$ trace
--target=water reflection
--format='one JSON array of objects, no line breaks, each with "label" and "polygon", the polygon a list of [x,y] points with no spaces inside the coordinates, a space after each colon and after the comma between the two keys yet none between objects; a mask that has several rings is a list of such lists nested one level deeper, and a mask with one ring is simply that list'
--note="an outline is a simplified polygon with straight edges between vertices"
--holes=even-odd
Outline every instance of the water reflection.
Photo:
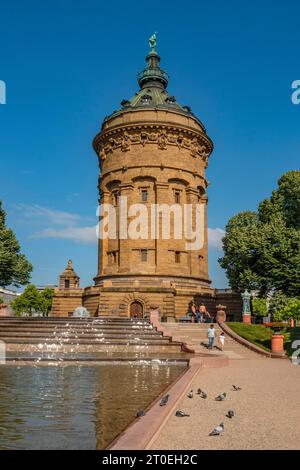
[{"label": "water reflection", "polygon": [[108,445],[118,433],[122,431],[135,416],[137,410],[144,408],[152,402],[159,393],[183,371],[185,364],[165,365],[157,362],[152,364],[130,363],[117,363],[98,365],[61,364],[57,365],[6,365],[0,366],[0,449],[102,449]]}]

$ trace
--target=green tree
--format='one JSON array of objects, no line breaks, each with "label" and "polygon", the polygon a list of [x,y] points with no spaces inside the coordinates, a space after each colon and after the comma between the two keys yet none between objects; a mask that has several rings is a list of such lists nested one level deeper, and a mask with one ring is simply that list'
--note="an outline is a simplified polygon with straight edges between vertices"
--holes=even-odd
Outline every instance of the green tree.
[{"label": "green tree", "polygon": [[272,218],[274,211],[282,214],[287,226],[298,229],[300,228],[300,171],[296,170],[292,170],[281,176],[278,181],[278,188],[272,192],[272,194],[270,198],[263,201],[260,205],[260,219],[266,222]]},{"label": "green tree", "polygon": [[43,316],[47,316],[52,307],[53,289],[46,288],[40,292],[35,286],[30,284],[25,289],[23,293],[14,300],[11,304],[13,309],[18,316],[23,313],[27,313],[31,316],[33,312],[42,312]]},{"label": "green tree", "polygon": [[278,291],[273,293],[271,298],[270,300],[269,311],[275,321],[279,321],[283,320],[283,311],[289,300],[289,299],[282,291]]},{"label": "green tree", "polygon": [[252,300],[252,305],[254,314],[260,316],[266,316],[268,312],[268,307],[267,300],[264,298],[254,297]]},{"label": "green tree", "polygon": [[0,296],[0,305],[4,303],[4,300],[2,296]]},{"label": "green tree", "polygon": [[6,227],[5,223],[6,219],[6,213],[2,208],[2,204],[0,200],[0,285],[4,287],[12,284],[18,287],[27,284],[30,278],[30,274],[32,270],[32,265],[27,260],[24,254],[20,253],[20,246],[12,230]]},{"label": "green tree", "polygon": [[226,231],[223,243],[224,256],[219,259],[219,263],[226,271],[231,288],[241,291],[245,289],[258,290],[261,297],[272,291],[281,291],[289,297],[297,296],[300,289],[300,171],[289,171],[278,180],[278,188],[272,192],[271,197],[261,202],[257,212],[244,211],[230,219],[226,227]]},{"label": "green tree", "polygon": [[284,308],[282,312],[282,315],[284,319],[288,319],[292,318],[298,320],[300,319],[300,298],[292,298],[294,299],[290,299]]},{"label": "green tree", "polygon": [[40,310],[43,314],[43,316],[48,316],[49,313],[51,309],[52,305],[53,294],[54,294],[53,290],[48,288],[46,288],[41,292],[40,293],[40,304],[39,308]]},{"label": "green tree", "polygon": [[37,288],[33,285],[29,284],[25,289],[23,293],[14,300],[11,305],[16,314],[19,315],[23,313],[27,313],[31,316],[34,311],[40,311],[41,307],[41,298],[40,293]]}]

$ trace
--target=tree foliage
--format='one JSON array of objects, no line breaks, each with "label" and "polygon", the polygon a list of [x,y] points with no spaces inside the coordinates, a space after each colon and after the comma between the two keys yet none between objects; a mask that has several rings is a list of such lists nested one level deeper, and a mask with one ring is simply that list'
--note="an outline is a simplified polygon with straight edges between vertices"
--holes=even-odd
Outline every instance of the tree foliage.
[{"label": "tree foliage", "polygon": [[41,311],[45,317],[46,316],[49,314],[52,306],[53,293],[54,294],[53,290],[49,288],[45,288],[44,290],[40,292],[40,300],[39,311]]},{"label": "tree foliage", "polygon": [[27,284],[30,278],[30,274],[32,270],[32,265],[29,263],[24,254],[20,253],[20,246],[12,230],[6,227],[5,220],[6,222],[6,213],[2,208],[2,204],[0,200],[0,285],[4,287],[11,285],[19,286]]},{"label": "tree foliage", "polygon": [[269,312],[271,313],[274,320],[279,321],[283,319],[282,313],[289,300],[289,298],[284,294],[280,291],[274,292],[271,297],[269,307]]},{"label": "tree foliage", "polygon": [[300,171],[289,171],[278,180],[278,188],[272,192],[271,197],[261,202],[256,212],[245,211],[238,214],[230,219],[226,227],[226,232],[223,241],[224,257],[219,259],[220,265],[225,269],[231,287],[239,291],[246,289],[253,290],[258,290],[261,297],[272,291],[281,291],[289,297],[297,296],[300,290]]},{"label": "tree foliage", "polygon": [[264,298],[254,297],[252,300],[253,313],[256,315],[261,316],[266,316],[268,312],[268,307],[267,300]]},{"label": "tree foliage", "polygon": [[51,310],[53,291],[47,288],[40,292],[35,286],[30,284],[25,288],[24,292],[13,301],[11,305],[17,316],[24,313],[30,316],[35,312],[41,312],[44,316],[48,315],[49,311]]},{"label": "tree foliage", "polygon": [[300,319],[300,298],[298,297],[293,298],[289,298],[282,296],[275,296],[275,298],[271,304],[270,308],[272,315],[273,319],[276,321],[288,320],[292,318],[296,320]]},{"label": "tree foliage", "polygon": [[291,318],[299,320],[300,318],[300,298],[292,298],[294,299],[290,299],[286,306],[284,308],[282,312],[283,319],[289,319]]}]

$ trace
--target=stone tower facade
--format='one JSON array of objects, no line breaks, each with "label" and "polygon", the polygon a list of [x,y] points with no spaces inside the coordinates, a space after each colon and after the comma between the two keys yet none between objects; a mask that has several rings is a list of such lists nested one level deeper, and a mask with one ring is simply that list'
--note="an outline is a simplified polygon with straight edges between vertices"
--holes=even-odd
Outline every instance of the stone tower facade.
[{"label": "stone tower facade", "polygon": [[[207,201],[207,182],[205,172],[213,145],[203,125],[188,106],[182,106],[167,92],[168,76],[160,67],[160,57],[153,46],[146,58],[146,67],[138,76],[139,90],[130,101],[123,99],[120,109],[104,119],[100,130],[92,143],[99,160],[99,203],[113,206],[116,222],[115,237],[99,238],[98,261],[98,271],[94,279],[95,285],[82,290],[82,303],[93,315],[148,316],[151,306],[158,306],[162,315],[166,320],[185,315],[192,301],[203,301],[213,311],[215,303],[215,290],[211,288],[208,269],[206,209]],[[196,205],[201,206],[200,217],[203,242],[197,249],[186,249],[190,237],[185,232],[181,238],[173,234],[179,223],[172,211],[180,205],[184,217],[186,205],[192,207],[192,229],[196,227]],[[130,212],[133,204],[139,204],[139,214],[147,212],[146,221],[142,224],[140,237],[124,236],[124,213],[128,215],[126,225],[130,225],[137,215],[136,211]],[[160,232],[162,224],[170,214],[170,238],[163,238]],[[160,227],[153,237],[152,206],[157,212],[156,224]],[[145,237],[146,224],[149,233]],[[183,231],[187,221],[183,220]]]},{"label": "stone tower facade", "polygon": [[82,300],[83,290],[80,286],[80,278],[76,273],[73,268],[72,262],[73,261],[69,260],[67,266],[60,276],[59,279],[59,288],[55,290],[55,294],[53,299],[52,310],[52,316],[68,316],[72,314],[76,307],[82,305]]}]

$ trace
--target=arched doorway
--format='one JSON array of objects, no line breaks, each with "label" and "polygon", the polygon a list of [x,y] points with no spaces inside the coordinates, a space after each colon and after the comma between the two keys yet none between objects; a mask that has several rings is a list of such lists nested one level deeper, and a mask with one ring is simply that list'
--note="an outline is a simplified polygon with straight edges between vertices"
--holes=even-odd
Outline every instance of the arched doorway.
[{"label": "arched doorway", "polygon": [[130,317],[133,318],[143,318],[143,306],[140,302],[136,301],[135,301],[131,303],[130,308]]}]

